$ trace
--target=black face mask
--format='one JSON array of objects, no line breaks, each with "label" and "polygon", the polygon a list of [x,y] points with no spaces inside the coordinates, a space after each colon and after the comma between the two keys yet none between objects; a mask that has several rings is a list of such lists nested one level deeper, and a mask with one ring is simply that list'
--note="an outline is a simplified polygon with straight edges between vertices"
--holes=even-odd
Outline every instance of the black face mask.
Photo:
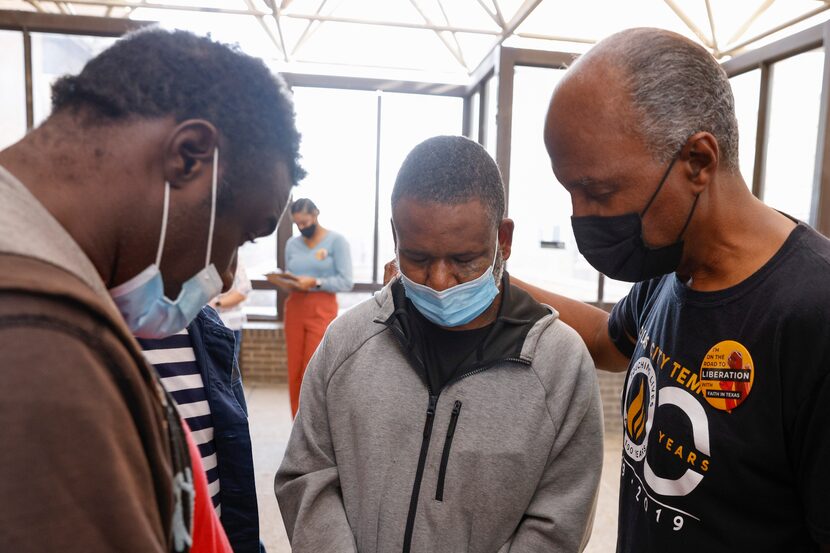
[{"label": "black face mask", "polygon": [[644,281],[673,272],[677,269],[682,257],[684,243],[682,238],[690,222],[698,201],[699,195],[695,199],[686,221],[676,241],[669,245],[658,248],[651,248],[646,245],[642,237],[642,219],[662,188],[678,156],[676,156],[670,164],[656,190],[641,213],[630,213],[618,216],[594,216],[572,217],[572,226],[579,251],[595,269],[612,279],[633,282]]},{"label": "black face mask", "polygon": [[317,224],[312,224],[300,230],[301,235],[306,238],[309,239],[313,236],[317,228]]}]

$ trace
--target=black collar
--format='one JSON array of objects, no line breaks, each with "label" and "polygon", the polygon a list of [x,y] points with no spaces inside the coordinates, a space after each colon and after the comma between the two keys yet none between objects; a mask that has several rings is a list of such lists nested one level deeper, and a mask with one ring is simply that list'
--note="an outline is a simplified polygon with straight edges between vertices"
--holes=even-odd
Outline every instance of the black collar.
[{"label": "black collar", "polygon": [[[502,279],[501,293],[501,304],[495,320],[490,326],[490,331],[477,350],[465,361],[464,366],[479,367],[508,359],[519,359],[528,333],[535,323],[551,312],[522,290],[510,284],[509,276],[506,271]],[[398,278],[390,287],[394,308],[392,314],[382,323],[394,331],[404,349],[423,367],[424,352],[422,340],[418,339],[418,325],[413,312],[416,308],[407,298],[402,282]]]}]

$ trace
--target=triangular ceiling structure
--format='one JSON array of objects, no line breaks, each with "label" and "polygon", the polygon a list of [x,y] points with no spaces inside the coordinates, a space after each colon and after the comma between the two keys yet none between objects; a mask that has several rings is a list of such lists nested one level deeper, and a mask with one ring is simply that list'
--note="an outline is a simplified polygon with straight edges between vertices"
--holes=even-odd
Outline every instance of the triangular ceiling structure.
[{"label": "triangular ceiling structure", "polygon": [[458,79],[467,77],[498,45],[580,52],[607,35],[628,27],[644,26],[661,27],[681,33],[704,45],[721,60],[830,18],[830,0],[639,0],[633,3],[616,0],[60,0],[0,0],[0,9],[112,17],[159,21],[162,25],[211,34],[219,40],[238,42],[245,51],[272,61],[280,70],[329,71],[335,68],[355,70],[396,71]]}]

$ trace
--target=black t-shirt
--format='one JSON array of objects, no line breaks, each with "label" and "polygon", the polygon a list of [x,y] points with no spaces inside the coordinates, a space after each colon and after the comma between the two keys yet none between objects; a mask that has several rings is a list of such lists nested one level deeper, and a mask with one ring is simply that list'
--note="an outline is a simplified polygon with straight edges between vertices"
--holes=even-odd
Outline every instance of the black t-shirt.
[{"label": "black t-shirt", "polygon": [[818,550],[817,543],[830,543],[830,295],[830,241],[800,223],[774,257],[755,274],[734,287],[718,292],[692,291],[673,274],[635,285],[629,295],[612,310],[608,331],[620,350],[632,357],[623,391],[624,438],[617,551],[626,553],[775,552],[797,553]]},{"label": "black t-shirt", "polygon": [[434,324],[424,318],[414,306],[410,306],[410,310],[419,329],[422,342],[421,350],[425,357],[425,363],[429,381],[433,390],[441,390],[447,382],[451,380],[459,367],[463,369],[470,367],[462,366],[469,359],[475,359],[473,355],[483,343],[492,328],[492,324],[478,329],[453,331],[445,329]]}]

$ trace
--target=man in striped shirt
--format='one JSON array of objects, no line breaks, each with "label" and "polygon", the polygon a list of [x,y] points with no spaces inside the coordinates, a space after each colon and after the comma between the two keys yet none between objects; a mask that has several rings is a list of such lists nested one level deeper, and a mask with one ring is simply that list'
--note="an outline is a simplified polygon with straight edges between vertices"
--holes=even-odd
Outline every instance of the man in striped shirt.
[{"label": "man in striped shirt", "polygon": [[[154,340],[138,339],[147,361],[154,366],[164,387],[175,399],[181,417],[187,422],[200,452],[212,501],[235,552],[257,553],[261,551],[251,444],[247,420],[247,410],[238,366],[234,354],[234,337],[232,331],[224,327],[216,312],[206,306],[194,321],[184,330],[167,338]],[[231,468],[223,472],[223,467]]]}]

